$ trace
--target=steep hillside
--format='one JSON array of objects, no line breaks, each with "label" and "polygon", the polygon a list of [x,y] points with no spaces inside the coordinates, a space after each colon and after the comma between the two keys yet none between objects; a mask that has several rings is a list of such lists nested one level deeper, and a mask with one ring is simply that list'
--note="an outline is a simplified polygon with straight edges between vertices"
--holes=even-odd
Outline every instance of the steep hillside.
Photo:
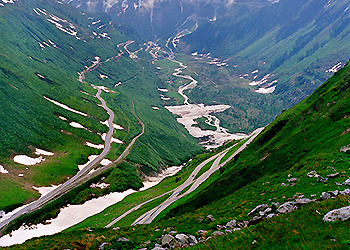
[{"label": "steep hillside", "polygon": [[[350,64],[344,67],[307,98],[283,113],[262,132],[252,143],[209,179],[208,185],[203,185],[202,190],[184,197],[171,205],[168,211],[160,214],[158,220],[149,225],[118,228],[111,230],[90,227],[74,232],[75,238],[71,238],[72,232],[63,233],[50,237],[45,237],[30,241],[15,248],[58,246],[66,248],[81,246],[93,249],[105,242],[112,242],[103,245],[107,247],[125,246],[127,250],[142,245],[152,249],[156,244],[163,244],[164,247],[178,244],[183,245],[182,239],[187,237],[178,234],[183,233],[192,235],[202,243],[194,247],[195,249],[270,248],[271,244],[279,249],[292,248],[318,248],[321,244],[323,248],[348,247],[349,221],[327,222],[323,220],[325,214],[331,210],[349,205],[349,181],[350,105],[348,101],[350,97]],[[119,237],[126,237],[132,241],[124,242]],[[169,235],[177,235],[176,240]],[[195,242],[192,237],[191,242]]]},{"label": "steep hillside", "polygon": [[173,1],[147,0],[144,1],[134,0],[114,1],[98,0],[89,1],[85,0],[64,0],[67,2],[85,11],[94,12],[107,12],[116,22],[129,25],[135,29],[141,34],[148,39],[153,40],[166,37],[175,34],[184,24],[212,20],[230,13],[234,12],[238,14],[241,4],[246,9],[249,7],[258,8],[263,6],[270,5],[274,1],[264,0],[259,0],[247,1],[243,0],[235,1],[226,0],[222,1],[214,0],[199,0],[195,1],[187,0],[171,0]]},{"label": "steep hillside", "polygon": [[[104,142],[102,134],[107,132],[108,128],[103,123],[109,117],[95,96],[97,91],[89,84],[100,86],[105,89],[102,96],[115,115],[114,141],[107,159],[113,161],[120,155],[131,141],[141,130],[141,125],[133,113],[133,100],[136,113],[146,125],[145,134],[138,140],[128,156],[130,167],[138,180],[122,188],[139,188],[141,181],[134,171],[147,173],[168,165],[179,164],[201,150],[196,143],[165,109],[156,110],[151,106],[160,106],[161,102],[156,87],[159,80],[152,65],[148,61],[150,56],[141,50],[138,57],[133,59],[121,45],[128,41],[134,41],[135,50],[140,49],[139,45],[142,41],[131,28],[114,24],[107,15],[94,15],[86,14],[70,6],[57,1],[49,0],[30,1],[22,0],[0,5],[0,30],[2,34],[0,41],[0,128],[1,132],[0,139],[0,210],[10,211],[24,202],[29,202],[40,195],[32,186],[40,187],[61,183],[78,172],[78,165],[86,164],[90,155],[99,155],[102,151],[101,146]],[[123,166],[121,170],[116,169],[115,178],[110,180],[112,185],[125,174]],[[23,159],[28,160],[28,156],[35,160],[31,163],[23,163]],[[169,144],[177,145],[170,150]]]},{"label": "steep hillside", "polygon": [[[231,74],[239,75],[243,84],[251,86],[256,92],[275,95],[283,101],[282,106],[287,107],[296,103],[304,98],[312,92],[336,70],[340,68],[350,58],[350,51],[348,42],[350,29],[349,22],[349,9],[350,1],[306,0],[298,1],[282,0],[277,3],[260,9],[253,14],[246,12],[244,18],[239,18],[235,15],[228,15],[220,18],[215,22],[202,23],[197,31],[183,38],[182,41],[190,45],[192,52],[197,51],[204,54],[210,52],[218,57],[228,59]],[[209,92],[209,88],[203,91]]]}]

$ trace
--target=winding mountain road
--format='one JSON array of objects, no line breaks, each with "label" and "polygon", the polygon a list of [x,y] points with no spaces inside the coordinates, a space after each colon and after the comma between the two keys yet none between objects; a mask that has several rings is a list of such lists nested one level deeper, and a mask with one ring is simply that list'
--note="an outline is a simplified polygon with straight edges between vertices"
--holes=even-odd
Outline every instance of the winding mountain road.
[{"label": "winding mountain road", "polygon": [[97,90],[96,98],[97,98],[101,101],[102,107],[106,110],[109,115],[108,123],[109,125],[109,129],[106,136],[104,149],[100,155],[81,170],[74,176],[64,183],[46,195],[41,197],[37,200],[29,204],[13,214],[7,218],[3,219],[0,223],[0,236],[3,229],[11,222],[20,216],[24,214],[30,213],[42,207],[52,201],[58,198],[64,194],[68,192],[80,184],[83,183],[109,168],[117,163],[127,156],[131,148],[138,138],[143,135],[145,130],[145,126],[141,119],[137,116],[135,112],[134,103],[132,102],[133,109],[133,113],[138,120],[142,126],[142,132],[133,139],[126,148],[123,152],[113,163],[99,169],[91,174],[88,173],[99,164],[107,155],[110,149],[111,145],[111,139],[113,135],[114,128],[113,126],[114,114],[112,110],[108,108],[106,103],[104,99],[100,96],[102,91],[101,89],[94,85],[90,85]]},{"label": "winding mountain road", "polygon": [[[200,164],[196,167],[185,182],[176,188],[151,199],[144,202],[138,205],[127,211],[115,219],[105,226],[105,228],[109,228],[122,219],[130,213],[139,209],[144,205],[150,202],[162,197],[167,194],[172,193],[172,194],[168,199],[158,206],[152,209],[138,218],[132,225],[145,224],[149,224],[163,211],[174,202],[197,189],[200,185],[204,182],[216,171],[221,167],[227,164],[231,160],[238,154],[246,148],[248,144],[252,142],[259,134],[264,128],[259,128],[253,132],[248,140],[227,159],[222,163],[220,163],[222,159],[227,153],[232,148],[237,145],[234,145],[219,153],[211,157]],[[195,178],[202,168],[215,159],[210,169],[201,175],[196,179]],[[187,191],[180,195],[183,190],[190,186],[190,187]]]},{"label": "winding mountain road", "polygon": [[[88,165],[67,181],[46,195],[41,197],[37,200],[31,203],[18,211],[9,217],[5,219],[0,222],[0,228],[4,228],[6,226],[12,221],[20,216],[34,211],[40,208],[64,194],[66,193],[75,187],[78,180],[89,173],[98,163],[104,159],[109,152],[111,145],[111,139],[113,135],[114,128],[113,126],[114,114],[112,110],[108,108],[106,103],[104,99],[100,97],[102,90],[96,86],[92,85],[93,88],[97,89],[96,97],[101,101],[102,107],[106,110],[109,115],[108,123],[109,125],[109,129],[106,136],[104,148],[101,154],[95,159],[88,164]],[[128,148],[129,150],[132,145],[129,145]]]}]

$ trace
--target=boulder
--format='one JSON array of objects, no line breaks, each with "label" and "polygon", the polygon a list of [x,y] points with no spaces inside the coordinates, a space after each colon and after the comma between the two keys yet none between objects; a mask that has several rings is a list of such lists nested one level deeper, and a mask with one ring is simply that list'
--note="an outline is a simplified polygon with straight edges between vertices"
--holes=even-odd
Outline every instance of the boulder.
[{"label": "boulder", "polygon": [[268,208],[268,205],[266,204],[262,204],[257,206],[246,215],[251,216],[253,216],[261,211],[263,211]]},{"label": "boulder", "polygon": [[255,216],[249,221],[249,225],[256,225],[257,224],[262,220],[262,216]]},{"label": "boulder", "polygon": [[165,248],[160,247],[156,246],[158,247],[155,247],[151,250],[165,250]]},{"label": "boulder", "polygon": [[340,152],[348,152],[350,149],[350,143],[349,145],[341,147]]},{"label": "boulder", "polygon": [[273,213],[270,214],[269,213],[266,217],[266,219],[269,219],[278,215],[275,214]]},{"label": "boulder", "polygon": [[322,192],[321,196],[319,197],[323,200],[325,200],[331,198],[331,194],[330,194],[327,192]]},{"label": "boulder", "polygon": [[226,223],[226,225],[227,228],[232,228],[236,227],[237,223],[237,221],[236,220],[232,220]]},{"label": "boulder", "polygon": [[307,176],[311,178],[313,177],[317,177],[318,176],[316,171],[312,171],[308,173],[307,172]]},{"label": "boulder", "polygon": [[272,207],[273,209],[277,209],[280,205],[280,203],[278,202],[272,202]]},{"label": "boulder", "polygon": [[283,204],[278,207],[277,212],[280,213],[285,214],[290,212],[298,208],[294,205],[294,202],[287,202]]},{"label": "boulder", "polygon": [[318,174],[316,182],[325,182],[329,179],[327,178],[325,178],[319,175]]},{"label": "boulder", "polygon": [[247,227],[249,223],[248,221],[242,221],[238,223],[237,226],[241,228]]},{"label": "boulder", "polygon": [[323,219],[324,221],[329,222],[340,221],[338,220],[344,221],[350,219],[350,206],[346,206],[348,207],[344,207],[337,209],[331,211],[326,214]]},{"label": "boulder", "polygon": [[290,178],[292,179],[287,179],[288,182],[295,182],[299,179],[295,178]]},{"label": "boulder", "polygon": [[175,237],[179,242],[181,245],[181,246],[188,245],[189,243],[189,237],[187,235],[183,234],[177,234]]},{"label": "boulder", "polygon": [[211,235],[213,236],[222,235],[225,233],[221,231],[214,231]]},{"label": "boulder", "polygon": [[193,245],[198,244],[198,241],[195,236],[191,235],[188,235],[188,241],[190,245]]},{"label": "boulder", "polygon": [[306,198],[300,198],[302,199],[297,199],[295,200],[295,204],[305,204],[309,203],[313,201],[317,201],[314,199],[313,200]]},{"label": "boulder", "polygon": [[346,180],[342,183],[342,185],[346,185],[350,186],[350,178]]},{"label": "boulder", "polygon": [[131,241],[125,237],[122,237],[118,239],[117,242],[124,242]]},{"label": "boulder", "polygon": [[333,197],[334,197],[338,196],[339,192],[340,191],[337,190],[333,191],[329,191],[328,193]]},{"label": "boulder", "polygon": [[209,215],[205,218],[211,221],[214,221],[216,219],[212,216],[214,215]]},{"label": "boulder", "polygon": [[333,179],[339,176],[340,174],[338,171],[337,173],[329,174],[327,176],[328,178]]},{"label": "boulder", "polygon": [[204,230],[199,230],[198,229],[197,234],[201,235],[205,235],[209,232],[208,231]]},{"label": "boulder", "polygon": [[176,243],[177,243],[175,239],[172,235],[167,234],[163,236],[162,239],[162,247],[172,248],[175,247]]},{"label": "boulder", "polygon": [[340,191],[340,194],[345,195],[350,194],[350,189],[346,189],[342,191]]}]

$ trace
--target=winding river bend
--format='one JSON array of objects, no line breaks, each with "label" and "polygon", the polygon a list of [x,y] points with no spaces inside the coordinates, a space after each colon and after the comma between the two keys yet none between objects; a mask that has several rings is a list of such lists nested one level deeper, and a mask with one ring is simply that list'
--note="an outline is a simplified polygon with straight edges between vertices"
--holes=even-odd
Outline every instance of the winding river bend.
[{"label": "winding river bend", "polygon": [[[184,92],[192,89],[197,86],[198,81],[191,76],[182,74],[184,70],[188,68],[188,66],[179,61],[177,61],[170,57],[167,59],[173,62],[179,64],[180,68],[176,68],[172,74],[174,76],[191,81],[182,85],[178,88],[178,93],[183,97],[184,101],[184,105],[176,106],[167,106],[165,107],[172,113],[181,117],[176,119],[180,123],[186,128],[191,135],[197,138],[207,138],[200,143],[208,149],[217,147],[222,145],[225,141],[235,139],[240,139],[248,137],[246,134],[238,133],[234,134],[228,133],[228,129],[224,128],[220,126],[220,119],[212,114],[222,112],[232,107],[228,105],[213,105],[207,106],[203,104],[192,104],[189,102],[189,98]],[[199,124],[194,120],[201,118],[202,117],[206,118],[205,123],[216,128],[216,130],[203,130],[195,125]]]}]

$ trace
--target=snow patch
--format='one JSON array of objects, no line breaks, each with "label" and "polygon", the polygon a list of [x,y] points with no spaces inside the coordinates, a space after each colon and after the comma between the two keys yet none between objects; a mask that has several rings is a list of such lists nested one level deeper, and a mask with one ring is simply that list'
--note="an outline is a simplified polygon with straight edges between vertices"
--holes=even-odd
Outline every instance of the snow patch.
[{"label": "snow patch", "polygon": [[255,90],[256,93],[265,94],[270,94],[274,92],[276,88],[276,86],[272,86],[274,87],[266,88],[260,88],[257,90]]},{"label": "snow patch", "polygon": [[[215,113],[222,112],[232,107],[228,105],[218,105],[206,106],[203,104],[187,104],[189,105],[175,106],[165,106],[171,113],[181,116],[176,120],[182,124],[191,135],[197,138],[208,137],[210,138],[206,141],[201,144],[207,148],[213,148],[217,147],[221,145],[228,140],[245,138],[248,135],[242,134],[231,134],[227,132],[227,129],[220,127],[220,120],[214,116],[211,115],[211,113]],[[195,120],[202,117],[207,117],[208,121],[207,123],[216,127],[217,129],[216,131],[212,130],[202,130],[201,128],[193,126],[197,124]]]},{"label": "snow patch", "polygon": [[98,149],[103,149],[104,147],[104,145],[102,144],[97,145],[89,142],[86,142],[85,144],[86,146]]},{"label": "snow patch", "polygon": [[58,106],[62,108],[77,114],[84,116],[88,116],[88,115],[84,113],[73,109],[64,104],[58,102],[54,100],[50,99],[45,96],[43,96],[45,99]]},{"label": "snow patch", "polygon": [[8,170],[6,170],[1,164],[0,166],[0,173],[5,174],[9,173],[8,172]]},{"label": "snow patch", "polygon": [[69,125],[75,128],[87,129],[84,127],[84,126],[76,122],[70,122]]},{"label": "snow patch", "polygon": [[38,155],[53,156],[54,154],[54,153],[40,149],[36,148],[36,151],[34,152],[37,156]]},{"label": "snow patch", "polygon": [[41,157],[41,156],[37,158],[33,158],[26,155],[16,155],[13,159],[13,161],[20,164],[29,166],[38,164],[46,160],[45,158]]},{"label": "snow patch", "polygon": [[61,184],[59,185],[53,185],[49,187],[37,187],[33,186],[33,189],[37,190],[41,195],[42,196],[44,196],[49,193],[53,190],[60,186]]}]

